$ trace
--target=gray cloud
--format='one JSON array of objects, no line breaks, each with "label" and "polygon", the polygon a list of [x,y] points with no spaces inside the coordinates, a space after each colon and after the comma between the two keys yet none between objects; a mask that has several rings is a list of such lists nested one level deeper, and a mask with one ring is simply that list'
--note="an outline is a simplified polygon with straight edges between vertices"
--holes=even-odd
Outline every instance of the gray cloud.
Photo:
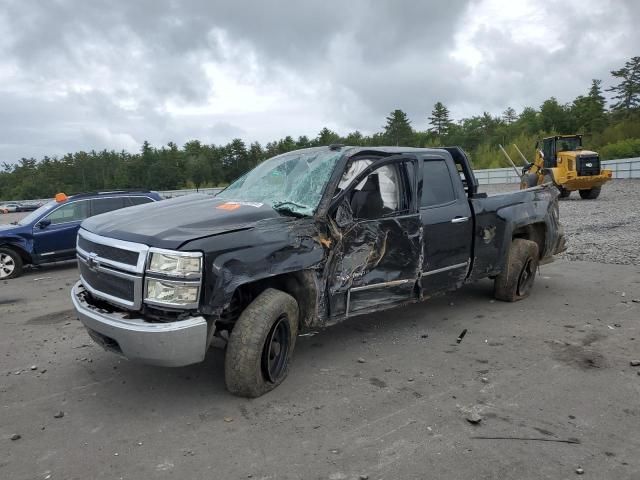
[{"label": "gray cloud", "polygon": [[[538,105],[552,94],[566,102],[587,90],[591,78],[608,78],[609,70],[620,66],[640,43],[640,37],[633,23],[640,13],[637,2],[546,2],[534,5],[518,25],[529,29],[533,39],[524,37],[505,20],[482,12],[491,10],[491,0],[451,0],[447,2],[377,1],[366,0],[309,2],[287,1],[263,2],[242,0],[134,1],[117,0],[88,2],[65,0],[46,2],[7,0],[0,12],[0,133],[0,161],[15,161],[23,156],[41,156],[95,148],[135,149],[145,139],[156,145],[192,139],[220,143],[237,136],[262,142],[286,135],[313,135],[324,125],[344,133],[356,129],[368,132],[380,130],[386,114],[394,108],[406,109],[416,128],[424,128],[434,101],[445,101],[456,118],[487,110],[496,114],[507,106]],[[551,27],[554,41],[536,39],[536,29]]]}]

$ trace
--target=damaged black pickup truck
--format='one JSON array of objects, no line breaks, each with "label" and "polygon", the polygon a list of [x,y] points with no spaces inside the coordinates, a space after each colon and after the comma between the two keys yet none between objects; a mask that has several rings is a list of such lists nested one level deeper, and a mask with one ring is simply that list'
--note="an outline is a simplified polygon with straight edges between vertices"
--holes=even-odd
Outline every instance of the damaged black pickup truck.
[{"label": "damaged black pickup truck", "polygon": [[272,389],[286,378],[297,335],[359,315],[423,300],[485,277],[495,278],[495,298],[511,302],[528,296],[539,265],[564,249],[564,237],[558,218],[557,189],[545,186],[490,197],[480,192],[469,161],[460,148],[355,148],[336,145],[291,152],[266,160],[215,197],[195,195],[120,210],[85,220],[78,235],[77,252],[81,277],[71,293],[76,312],[93,339],[107,349],[133,360],[155,365],[178,366],[201,362],[213,341],[226,343],[225,374],[227,388],[237,395],[256,397]]}]

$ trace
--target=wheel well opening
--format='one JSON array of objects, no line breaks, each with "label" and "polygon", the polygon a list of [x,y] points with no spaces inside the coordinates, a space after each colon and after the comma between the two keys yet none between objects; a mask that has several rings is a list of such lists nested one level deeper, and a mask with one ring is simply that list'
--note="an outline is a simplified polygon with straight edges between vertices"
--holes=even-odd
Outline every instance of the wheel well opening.
[{"label": "wheel well opening", "polygon": [[544,223],[536,223],[520,227],[514,231],[513,238],[520,238],[528,240],[533,241],[538,245],[538,254],[541,259],[545,249],[546,229]]},{"label": "wheel well opening", "polygon": [[244,309],[261,293],[268,288],[274,288],[289,294],[297,301],[300,313],[299,324],[301,328],[310,325],[316,316],[317,290],[314,273],[310,271],[300,271],[270,277],[241,285],[235,291],[231,301],[222,313],[220,319],[220,329],[231,330],[234,324]]},{"label": "wheel well opening", "polygon": [[30,255],[23,249],[22,248],[12,244],[0,244],[0,248],[10,249],[11,250],[17,253],[21,258],[23,262],[23,264],[30,264],[32,263],[32,259]]}]

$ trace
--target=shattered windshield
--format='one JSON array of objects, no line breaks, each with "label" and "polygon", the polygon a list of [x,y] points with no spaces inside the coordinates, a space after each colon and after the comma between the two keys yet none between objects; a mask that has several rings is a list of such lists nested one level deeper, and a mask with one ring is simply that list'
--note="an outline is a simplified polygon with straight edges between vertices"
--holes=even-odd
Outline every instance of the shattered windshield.
[{"label": "shattered windshield", "polygon": [[246,201],[266,203],[278,211],[302,215],[312,215],[317,207],[327,182],[341,153],[323,148],[302,150],[291,152],[274,157],[263,162],[246,174],[238,179],[216,197],[235,201]]}]

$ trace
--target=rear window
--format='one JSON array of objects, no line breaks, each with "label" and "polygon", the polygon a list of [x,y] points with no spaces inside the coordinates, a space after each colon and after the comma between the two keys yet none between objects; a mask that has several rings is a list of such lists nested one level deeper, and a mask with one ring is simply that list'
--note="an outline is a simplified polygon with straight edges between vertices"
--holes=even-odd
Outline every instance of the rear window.
[{"label": "rear window", "polygon": [[423,182],[421,202],[421,207],[426,207],[444,204],[455,200],[455,194],[449,170],[444,160],[428,160],[423,162]]},{"label": "rear window", "polygon": [[125,197],[125,206],[133,206],[152,202],[153,200],[148,197],[142,196],[134,196],[130,197]]},{"label": "rear window", "polygon": [[103,198],[95,199],[91,200],[92,215],[97,215],[119,209],[124,207],[124,201],[123,197],[113,197],[109,198]]}]

